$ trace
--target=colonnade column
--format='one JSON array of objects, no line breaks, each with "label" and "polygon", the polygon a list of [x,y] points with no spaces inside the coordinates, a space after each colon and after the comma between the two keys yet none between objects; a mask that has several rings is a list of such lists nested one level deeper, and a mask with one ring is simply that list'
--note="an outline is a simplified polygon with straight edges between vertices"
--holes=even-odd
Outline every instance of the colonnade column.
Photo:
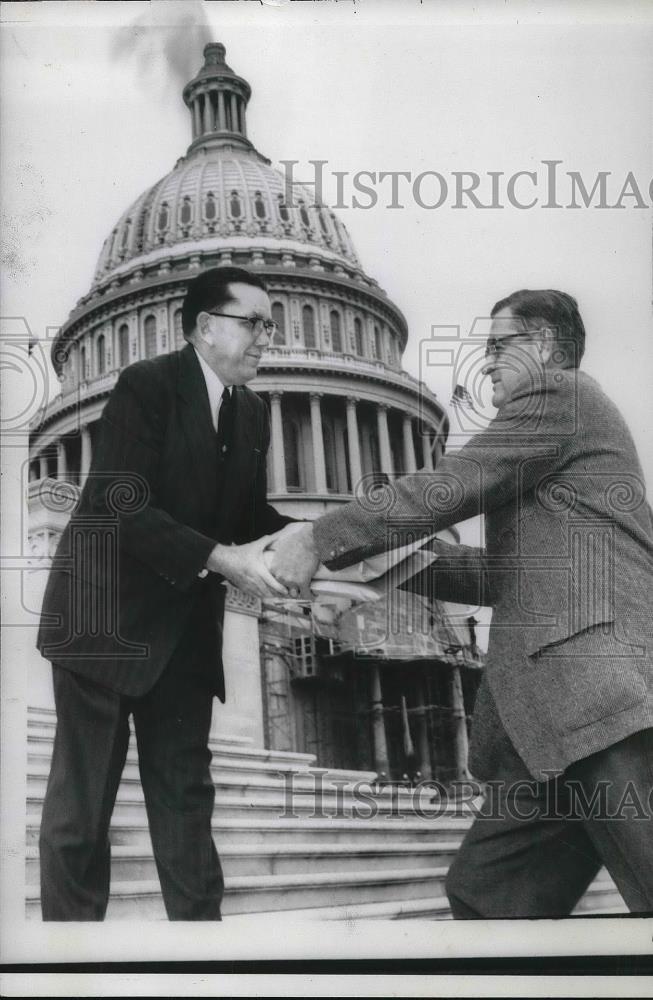
[{"label": "colonnade column", "polygon": [[238,103],[236,94],[232,92],[231,97],[231,111],[232,127],[232,131],[236,132],[239,131]]},{"label": "colonnade column", "polygon": [[433,471],[433,458],[431,449],[432,445],[431,431],[427,431],[427,433],[423,435],[422,439],[423,461],[423,468],[427,471]]},{"label": "colonnade column", "polygon": [[45,453],[41,453],[39,456],[39,478],[42,479],[46,478],[48,474],[48,462]]},{"label": "colonnade column", "polygon": [[312,435],[313,445],[315,476],[315,486],[316,492],[322,494],[327,492],[326,471],[324,444],[321,413],[321,393],[311,393],[310,398]]},{"label": "colonnade column", "polygon": [[193,114],[194,134],[195,132],[194,138],[197,138],[202,135],[201,109],[200,108],[199,97],[196,97],[193,103]]},{"label": "colonnade column", "polygon": [[204,95],[203,123],[204,127],[203,131],[206,133],[213,131],[212,114],[212,109],[209,92],[207,90]]},{"label": "colonnade column", "polygon": [[357,401],[352,397],[348,397],[346,401],[349,456],[352,493],[356,491],[357,484],[362,480],[362,468],[356,405]]},{"label": "colonnade column", "polygon": [[81,429],[81,449],[80,472],[80,485],[84,486],[84,479],[90,470],[91,460],[91,437],[88,425],[84,425]]},{"label": "colonnade column", "polygon": [[377,408],[377,421],[379,441],[381,467],[381,471],[390,474],[394,473],[389,435],[387,414],[388,406],[384,404],[380,404]]},{"label": "colonnade column", "polygon": [[217,91],[218,101],[218,119],[217,126],[219,131],[226,131],[227,129],[225,94],[222,90]]},{"label": "colonnade column", "polygon": [[374,762],[374,770],[384,773],[389,778],[390,768],[384,718],[380,672],[378,665],[372,666],[371,689],[372,711],[372,727]]},{"label": "colonnade column", "polygon": [[59,439],[57,443],[57,480],[65,480],[67,475],[67,461],[65,445],[63,439]]},{"label": "colonnade column", "polygon": [[403,420],[403,431],[404,461],[405,471],[408,473],[413,473],[417,471],[417,465],[412,430],[412,419],[410,415],[405,414]]},{"label": "colonnade column", "polygon": [[281,406],[281,393],[275,392],[270,394],[271,406],[271,437],[273,469],[273,488],[275,493],[283,493],[287,492],[285,464],[285,455],[283,435],[283,424]]},{"label": "colonnade column", "polygon": [[453,666],[451,683],[452,697],[452,713],[454,721],[454,742],[457,779],[464,779],[469,777],[468,764],[469,744],[461,676],[459,666]]}]

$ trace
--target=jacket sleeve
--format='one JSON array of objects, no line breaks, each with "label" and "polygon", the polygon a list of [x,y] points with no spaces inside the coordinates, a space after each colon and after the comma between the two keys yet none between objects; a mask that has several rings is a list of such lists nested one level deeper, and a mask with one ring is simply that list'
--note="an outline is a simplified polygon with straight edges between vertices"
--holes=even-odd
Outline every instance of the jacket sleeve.
[{"label": "jacket sleeve", "polygon": [[559,465],[565,443],[574,430],[575,406],[575,385],[573,379],[564,376],[557,381],[552,377],[524,387],[497,415],[484,431],[466,444],[459,452],[444,456],[435,472],[421,472],[400,478],[321,517],[314,523],[315,539],[319,557],[330,569],[338,569],[401,544],[400,531],[416,528],[435,532],[513,501],[533,490],[541,478]]},{"label": "jacket sleeve", "polygon": [[205,565],[215,541],[175,519],[156,504],[160,462],[164,446],[167,395],[151,371],[136,365],[123,371],[104,409],[87,484],[81,506],[95,515],[117,518],[119,548],[141,562],[173,586],[183,591],[189,588]]},{"label": "jacket sleeve", "polygon": [[487,562],[483,549],[470,546],[451,544],[439,539],[435,539],[424,548],[434,551],[438,557],[430,567],[411,578],[402,585],[402,589],[409,590],[430,598],[477,606],[493,606]]}]

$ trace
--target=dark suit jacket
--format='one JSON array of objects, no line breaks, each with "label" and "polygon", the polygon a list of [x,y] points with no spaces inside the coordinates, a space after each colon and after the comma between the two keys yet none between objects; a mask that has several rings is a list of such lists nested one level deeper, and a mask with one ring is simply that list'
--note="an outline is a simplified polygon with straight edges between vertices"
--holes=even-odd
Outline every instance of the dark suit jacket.
[{"label": "dark suit jacket", "polygon": [[219,460],[204,376],[192,345],[183,350],[134,364],[122,372],[103,411],[90,473],[78,505],[61,538],[46,587],[37,645],[45,658],[126,695],[139,696],[152,687],[187,629],[193,629],[192,651],[211,669],[217,695],[224,701],[224,683],[221,654],[225,588],[216,573],[198,578],[215,543],[243,543],[279,529],[289,521],[266,503],[266,455],[269,443],[269,420],[264,402],[247,387],[236,387],[234,444],[226,461]]},{"label": "dark suit jacket", "polygon": [[[653,526],[637,455],[623,418],[595,381],[581,371],[552,371],[522,387],[484,430],[456,453],[445,456],[435,472],[407,476],[386,487],[387,496],[363,499],[326,514],[314,524],[319,556],[334,570],[385,549],[388,528],[417,525],[434,532],[478,514],[485,514],[486,551],[436,544],[441,557],[416,586],[446,600],[490,605],[494,608],[485,675],[501,719],[517,751],[535,776],[596,752],[653,723]],[[472,730],[472,771],[485,778],[483,762],[493,723],[482,716],[488,699],[481,697]]]}]

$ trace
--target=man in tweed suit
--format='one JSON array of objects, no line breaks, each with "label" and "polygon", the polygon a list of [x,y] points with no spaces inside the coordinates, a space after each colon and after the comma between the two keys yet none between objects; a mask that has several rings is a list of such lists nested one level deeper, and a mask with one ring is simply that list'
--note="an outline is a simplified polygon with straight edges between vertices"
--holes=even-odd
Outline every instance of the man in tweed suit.
[{"label": "man in tweed suit", "polygon": [[286,586],[304,587],[319,559],[334,570],[384,550],[390,527],[419,524],[434,532],[478,514],[485,514],[485,551],[434,543],[439,558],[415,585],[446,600],[492,605],[493,613],[486,669],[473,716],[470,770],[489,785],[487,797],[448,874],[447,891],[455,917],[546,917],[569,915],[602,864],[606,865],[632,912],[653,912],[653,840],[650,829],[653,776],[653,522],[633,441],[621,415],[594,380],[578,369],[586,334],[575,300],[564,292],[520,290],[494,306],[484,369],[492,380],[496,417],[457,453],[444,456],[435,472],[411,475],[394,482],[382,513],[363,497],[299,529],[278,551],[272,570]]},{"label": "man in tweed suit", "polygon": [[89,478],[55,555],[44,598],[38,647],[53,664],[57,730],[40,834],[42,912],[45,920],[102,920],[107,908],[110,874],[109,824],[127,752],[130,714],[134,719],[141,777],[154,853],[168,917],[175,920],[219,920],[223,885],[221,866],[210,832],[214,798],[208,741],[214,695],[225,701],[221,652],[226,580],[257,598],[287,593],[271,576],[262,557],[268,536],[290,521],[266,503],[266,458],[270,424],[264,402],[247,388],[274,331],[268,295],[260,278],[239,268],[225,267],[204,271],[189,283],[181,313],[186,345],[183,350],[133,364],[123,371],[103,411]]}]

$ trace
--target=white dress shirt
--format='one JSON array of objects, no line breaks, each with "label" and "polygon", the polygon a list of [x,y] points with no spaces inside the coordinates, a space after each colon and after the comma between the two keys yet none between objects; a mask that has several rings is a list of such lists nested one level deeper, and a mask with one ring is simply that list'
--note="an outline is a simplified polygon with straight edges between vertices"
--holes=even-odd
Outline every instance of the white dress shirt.
[{"label": "white dress shirt", "polygon": [[193,345],[197,357],[201,366],[205,381],[208,393],[211,413],[214,429],[217,434],[219,411],[225,386],[217,375]]},{"label": "white dress shirt", "polygon": [[[203,358],[193,345],[197,357],[201,366],[204,377],[209,398],[210,409],[214,428],[217,434],[219,412],[225,387],[218,376]],[[209,569],[205,568],[198,575],[201,579],[208,575]]]}]

